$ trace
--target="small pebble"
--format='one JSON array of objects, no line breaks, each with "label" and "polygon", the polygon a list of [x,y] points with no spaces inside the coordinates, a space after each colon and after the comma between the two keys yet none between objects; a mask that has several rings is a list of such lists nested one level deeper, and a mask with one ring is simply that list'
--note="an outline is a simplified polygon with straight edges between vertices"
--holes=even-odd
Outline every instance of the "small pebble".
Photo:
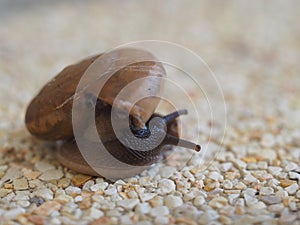
[{"label": "small pebble", "polygon": [[262,146],[271,148],[272,147],[275,145],[275,139],[273,135],[271,134],[270,134],[267,133],[263,135],[262,138],[261,142]]},{"label": "small pebble", "polygon": [[117,206],[119,206],[126,209],[130,210],[134,208],[139,202],[139,200],[137,199],[124,199],[126,200],[122,200],[117,202]]},{"label": "small pebble", "polygon": [[151,209],[150,211],[150,215],[153,217],[161,216],[165,216],[169,214],[169,209],[165,206],[158,206],[156,207]]},{"label": "small pebble", "polygon": [[44,172],[43,172],[41,176],[39,176],[39,179],[44,181],[57,180],[58,180],[63,177],[63,172],[60,170],[54,169],[50,169],[52,170],[48,170]]},{"label": "small pebble", "polygon": [[46,172],[44,171],[55,169],[54,165],[51,164],[47,162],[43,161],[39,161],[35,164],[35,168],[39,171],[42,172]]},{"label": "small pebble", "polygon": [[248,174],[244,177],[244,181],[249,184],[252,183],[256,183],[257,181],[257,179],[249,173],[250,174]]},{"label": "small pebble", "polygon": [[293,162],[288,162],[284,168],[284,170],[288,172],[294,170],[296,170],[298,168],[298,164],[297,164]]},{"label": "small pebble", "polygon": [[139,213],[140,214],[146,214],[150,212],[151,208],[150,204],[147,202],[145,203],[138,203],[135,209],[135,211]]},{"label": "small pebble", "polygon": [[268,166],[268,170],[273,176],[277,176],[279,174],[281,174],[279,173],[283,170],[281,169],[283,168],[279,167],[270,166],[269,168]]},{"label": "small pebble", "polygon": [[220,166],[220,168],[222,172],[226,172],[230,170],[232,167],[232,163],[230,162],[226,162],[228,163],[222,163]]},{"label": "small pebble", "polygon": [[11,220],[16,219],[18,215],[25,213],[25,209],[21,208],[13,208],[15,209],[11,209],[7,211],[3,214],[3,217]]},{"label": "small pebble", "polygon": [[71,186],[70,186],[66,188],[65,191],[68,195],[77,195],[81,193],[81,189],[77,187]]},{"label": "small pebble", "polygon": [[261,200],[267,204],[271,205],[273,204],[277,204],[281,202],[281,197],[273,195],[269,195],[267,196],[261,196],[260,199]]},{"label": "small pebble", "polygon": [[15,190],[27,190],[28,188],[28,183],[26,179],[24,178],[20,178],[22,179],[17,179],[13,181],[13,185]]},{"label": "small pebble", "polygon": [[294,195],[297,191],[298,189],[299,191],[299,185],[296,183],[293,184],[285,188],[285,192],[286,190],[290,195]]},{"label": "small pebble", "polygon": [[47,202],[46,202],[41,205],[34,210],[34,212],[35,214],[44,216],[48,216],[55,211],[60,209],[61,208],[61,204],[55,201],[49,201]]},{"label": "small pebble", "polygon": [[160,167],[159,174],[160,174],[162,178],[169,178],[173,175],[176,170],[174,167],[166,166],[161,168]]},{"label": "small pebble", "polygon": [[205,201],[206,202],[204,197],[202,196],[197,196],[194,200],[193,202],[195,206],[199,207],[203,205],[204,203],[205,205]]},{"label": "small pebble", "polygon": [[155,218],[154,223],[158,225],[169,224],[169,218],[166,216],[159,216]]},{"label": "small pebble", "polygon": [[53,193],[50,189],[42,188],[44,189],[39,189],[35,192],[34,192],[37,197],[40,197],[44,199],[45,200],[52,200],[53,198]]},{"label": "small pebble", "polygon": [[101,210],[97,209],[92,207],[93,208],[91,208],[87,211],[87,215],[93,219],[97,219],[103,216],[104,214]]},{"label": "small pebble", "polygon": [[170,196],[166,196],[164,199],[164,203],[167,207],[171,209],[181,206],[183,203],[183,201],[180,197],[176,196],[168,195]]},{"label": "small pebble", "polygon": [[199,224],[208,224],[212,221],[217,220],[220,216],[217,211],[213,210],[208,210],[204,212],[198,221]]},{"label": "small pebble", "polygon": [[261,187],[259,191],[259,195],[270,195],[274,193],[274,189],[270,187]]},{"label": "small pebble", "polygon": [[140,193],[139,196],[142,202],[144,202],[148,201],[152,199],[156,196],[157,196],[157,193]]},{"label": "small pebble", "polygon": [[208,204],[210,206],[215,209],[219,209],[222,208],[227,205],[228,200],[225,198],[220,196],[220,197],[213,198]]},{"label": "small pebble", "polygon": [[78,175],[75,175],[72,179],[73,184],[78,187],[82,186],[82,185],[93,177],[81,174],[76,174]]},{"label": "small pebble", "polygon": [[159,185],[158,193],[164,195],[164,194],[168,194],[175,190],[176,187],[174,182],[172,180],[168,179],[163,179],[160,181],[159,182],[158,187]]},{"label": "small pebble", "polygon": [[206,176],[209,178],[215,181],[219,181],[220,177],[220,174],[219,173],[214,171],[215,172],[211,172]]},{"label": "small pebble", "polygon": [[247,205],[248,206],[250,206],[255,204],[259,201],[258,200],[257,198],[252,196],[248,194],[244,194],[244,198]]}]

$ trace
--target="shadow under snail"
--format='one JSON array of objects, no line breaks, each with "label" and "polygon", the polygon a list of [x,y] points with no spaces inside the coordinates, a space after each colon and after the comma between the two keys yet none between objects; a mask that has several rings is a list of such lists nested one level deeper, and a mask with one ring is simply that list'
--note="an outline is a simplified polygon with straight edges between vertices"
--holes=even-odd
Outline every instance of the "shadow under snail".
[{"label": "shadow under snail", "polygon": [[[155,113],[156,108],[161,100],[155,96],[161,91],[163,84],[163,78],[166,74],[163,66],[152,54],[145,50],[130,48],[122,48],[106,53],[87,58],[77,64],[71,65],[62,70],[57,76],[44,86],[36,97],[32,100],[27,109],[25,119],[26,126],[30,133],[36,137],[41,139],[53,141],[64,140],[58,152],[58,160],[66,167],[78,172],[95,176],[99,176],[94,167],[87,163],[78,148],[78,144],[74,136],[72,117],[72,108],[78,97],[75,93],[86,71],[98,59],[107,54],[106,59],[119,59],[112,62],[103,60],[101,65],[103,70],[114,67],[118,69],[109,77],[101,76],[91,82],[87,81],[90,89],[97,88],[101,83],[102,89],[98,92],[79,90],[79,98],[84,99],[83,104],[79,105],[79,117],[77,126],[83,131],[83,138],[92,150],[96,142],[89,134],[91,123],[86,119],[80,119],[86,109],[91,108],[91,102],[95,102],[95,122],[98,135],[104,145],[105,149],[100,149],[96,154],[108,153],[114,158],[123,163],[133,166],[149,167],[160,159],[163,153],[171,149],[169,145],[175,145],[199,151],[201,146],[179,138],[177,116],[187,114],[187,110],[179,110],[165,116]],[[133,136],[138,139],[147,140],[145,145],[155,143],[157,132],[165,133],[163,140],[154,148],[147,151],[141,151],[130,147],[133,141],[130,137],[125,140],[128,145],[124,145],[116,136],[111,120],[112,106],[116,107],[121,113],[127,112],[129,116],[126,121]],[[124,169],[109,164],[105,158],[104,162],[111,166],[112,175],[100,174],[105,177],[123,178],[137,174],[113,172],[113,170],[120,171]],[[140,84],[129,89],[130,97],[116,98],[122,89],[132,82],[146,77]],[[140,96],[141,92],[146,92],[150,97],[141,99],[137,102],[132,100]],[[135,58],[145,59],[131,64],[127,64],[128,59]],[[155,118],[159,118],[158,122],[151,126],[151,121]],[[139,146],[143,148],[148,146]]]}]

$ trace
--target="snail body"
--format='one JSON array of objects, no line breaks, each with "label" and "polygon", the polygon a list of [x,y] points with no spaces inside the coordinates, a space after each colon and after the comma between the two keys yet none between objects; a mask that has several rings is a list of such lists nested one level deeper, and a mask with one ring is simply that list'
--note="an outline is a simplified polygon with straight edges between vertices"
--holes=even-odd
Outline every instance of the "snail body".
[{"label": "snail body", "polygon": [[[30,133],[38,138],[46,140],[63,140],[64,142],[58,152],[58,160],[67,167],[78,172],[93,175],[100,175],[95,169],[95,165],[109,167],[110,175],[104,174],[105,177],[121,178],[134,175],[135,171],[131,174],[125,173],[122,166],[116,166],[111,159],[113,166],[109,164],[108,155],[121,162],[121,165],[129,165],[135,167],[139,167],[143,170],[159,160],[162,154],[169,149],[171,145],[178,145],[200,151],[200,146],[185,140],[179,139],[177,117],[188,113],[185,109],[163,116],[154,112],[160,100],[156,95],[161,91],[163,84],[162,79],[165,75],[165,71],[161,63],[157,61],[151,53],[143,50],[126,48],[114,50],[109,57],[121,59],[115,63],[118,68],[118,63],[136,55],[147,59],[140,62],[132,63],[119,69],[109,77],[101,76],[92,82],[87,81],[86,85],[93,89],[100,85],[104,86],[99,93],[79,90],[79,95],[75,95],[79,83],[84,79],[84,73],[101,55],[90,57],[76,64],[67,67],[51,81],[43,87],[39,94],[33,99],[26,111],[25,122]],[[97,158],[91,167],[79,150],[74,135],[72,121],[72,108],[78,97],[84,99],[83,104],[78,104],[79,117],[77,126],[83,131],[83,140],[92,150],[99,137],[105,148],[97,149]],[[126,111],[129,115],[124,124],[124,133],[122,129],[123,123],[120,124],[121,133],[124,134],[124,141],[120,141],[114,132],[112,121],[112,104],[122,113]],[[93,137],[89,132],[91,124],[88,120],[84,120],[84,112],[89,106],[90,98],[95,102],[95,121],[98,137]],[[121,90],[129,84],[142,78],[146,78],[138,87],[134,86],[129,90],[130,96],[117,98]],[[153,96],[136,102],[131,97],[139,97],[141,91]],[[125,130],[127,124],[132,134],[127,137]],[[140,150],[148,148],[157,142],[156,146],[147,151]],[[104,70],[109,62],[103,62]],[[163,137],[160,141],[156,140],[159,135]],[[141,144],[135,142],[135,140],[142,140]],[[138,150],[134,147],[140,145]],[[152,124],[154,120],[158,122]]]}]

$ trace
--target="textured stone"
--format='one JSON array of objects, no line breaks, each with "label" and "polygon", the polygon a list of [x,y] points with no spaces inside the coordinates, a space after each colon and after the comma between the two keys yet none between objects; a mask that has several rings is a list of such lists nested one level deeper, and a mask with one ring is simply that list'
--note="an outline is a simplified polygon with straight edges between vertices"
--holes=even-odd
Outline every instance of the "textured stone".
[{"label": "textured stone", "polygon": [[46,202],[41,205],[34,210],[34,213],[39,215],[48,216],[53,212],[60,209],[61,208],[61,204],[55,201],[48,201],[50,202]]}]

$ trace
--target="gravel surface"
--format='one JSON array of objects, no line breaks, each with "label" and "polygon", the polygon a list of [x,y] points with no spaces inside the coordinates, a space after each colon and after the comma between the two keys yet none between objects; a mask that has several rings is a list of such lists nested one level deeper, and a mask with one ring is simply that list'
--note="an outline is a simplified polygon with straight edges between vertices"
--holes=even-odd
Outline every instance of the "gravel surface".
[{"label": "gravel surface", "polygon": [[[300,5],[298,1],[255,1],[251,4],[244,1],[162,1],[143,1],[139,2],[105,1],[44,2],[40,5],[32,0],[27,6],[1,1],[0,30],[0,218],[0,224],[137,224],[141,225],[160,224],[300,224],[300,87],[300,32],[299,15]],[[123,43],[143,39],[155,39],[172,41],[184,45],[199,54],[210,66],[220,81],[227,107],[227,121],[226,134],[222,142],[222,133],[209,137],[211,126],[218,127],[218,121],[211,123],[209,116],[203,113],[199,127],[195,127],[192,114],[183,125],[185,137],[190,138],[196,133],[200,134],[199,141],[209,154],[202,153],[191,155],[190,151],[178,148],[163,161],[145,171],[139,176],[113,182],[105,179],[78,174],[60,165],[55,158],[56,143],[43,142],[31,137],[25,129],[23,120],[26,107],[39,88],[65,66],[94,53],[102,52]],[[194,100],[205,103],[191,90]],[[201,112],[207,112],[203,105]]]}]

